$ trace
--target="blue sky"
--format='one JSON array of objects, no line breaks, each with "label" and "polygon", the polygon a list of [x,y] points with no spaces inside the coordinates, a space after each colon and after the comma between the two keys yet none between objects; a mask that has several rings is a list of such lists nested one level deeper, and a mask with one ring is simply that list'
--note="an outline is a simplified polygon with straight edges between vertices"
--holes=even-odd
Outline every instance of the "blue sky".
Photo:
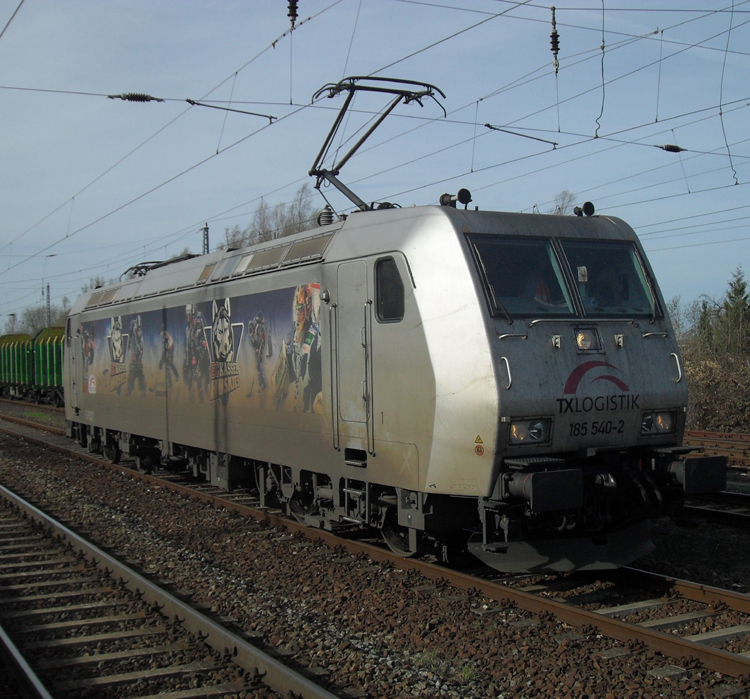
[{"label": "blue sky", "polygon": [[[200,251],[200,227],[209,223],[212,247],[222,241],[225,227],[246,226],[262,196],[270,205],[289,200],[302,185],[344,97],[310,102],[317,88],[348,75],[373,75],[424,81],[444,90],[447,118],[434,102],[399,106],[340,175],[364,200],[391,200],[403,205],[436,203],[441,193],[468,187],[480,209],[549,212],[561,190],[574,191],[576,202],[593,201],[599,213],[623,217],[640,234],[666,298],[720,297],[738,264],[750,273],[750,85],[750,4],[747,0],[577,1],[556,5],[560,69],[556,79],[550,50],[551,6],[495,0],[300,0],[297,27],[290,38],[286,2],[25,0],[7,27],[21,0],[0,2],[0,109],[0,318],[42,302],[42,288],[49,282],[53,302],[74,298],[93,275],[115,278],[138,261],[163,259],[185,248]],[[359,94],[345,127],[344,142],[386,103],[382,97]],[[186,98],[272,115],[277,121],[189,105]],[[136,104],[105,97],[126,92],[148,93],[167,101]],[[673,154],[654,146],[677,144],[686,150]],[[349,204],[334,192],[331,200],[343,210]],[[513,132],[490,131],[486,122]]]}]

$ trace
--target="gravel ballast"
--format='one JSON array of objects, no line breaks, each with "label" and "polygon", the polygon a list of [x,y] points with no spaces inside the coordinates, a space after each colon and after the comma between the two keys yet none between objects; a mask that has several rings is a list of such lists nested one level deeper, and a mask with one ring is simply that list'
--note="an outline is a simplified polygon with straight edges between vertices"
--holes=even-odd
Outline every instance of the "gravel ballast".
[{"label": "gravel ballast", "polygon": [[[126,469],[115,474],[88,463],[50,453],[37,446],[0,435],[0,481],[104,547],[157,578],[193,604],[202,604],[252,641],[298,667],[311,669],[320,681],[336,691],[346,688],[351,697],[594,697],[601,698],[712,697],[746,683],[676,661],[639,647],[628,648],[589,629],[573,629],[549,615],[535,615],[423,579],[419,574],[401,571],[200,503],[133,479]],[[746,533],[734,538],[730,529],[713,525],[690,529],[660,522],[656,529],[657,552],[637,565],[651,570],[730,587],[749,583],[747,563],[734,567],[730,561],[745,557]],[[662,668],[677,666],[671,675]]]}]

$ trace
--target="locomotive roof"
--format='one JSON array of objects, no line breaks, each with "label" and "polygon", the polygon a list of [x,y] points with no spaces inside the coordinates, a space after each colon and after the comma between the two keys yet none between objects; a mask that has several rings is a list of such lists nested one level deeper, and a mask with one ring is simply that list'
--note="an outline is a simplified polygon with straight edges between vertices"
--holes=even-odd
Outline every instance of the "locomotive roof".
[{"label": "locomotive roof", "polygon": [[320,262],[348,259],[400,249],[412,250],[434,237],[438,230],[495,234],[594,239],[636,239],[632,229],[620,219],[600,216],[586,217],[465,210],[442,206],[421,206],[352,213],[346,220],[270,241],[237,249],[230,248],[162,265],[139,276],[96,289],[78,298],[72,309],[72,313],[217,283]]}]

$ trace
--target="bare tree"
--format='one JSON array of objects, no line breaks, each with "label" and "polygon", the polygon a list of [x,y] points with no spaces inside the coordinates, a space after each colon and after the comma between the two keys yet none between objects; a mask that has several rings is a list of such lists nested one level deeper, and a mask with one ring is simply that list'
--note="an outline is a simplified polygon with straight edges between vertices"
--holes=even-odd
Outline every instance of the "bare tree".
[{"label": "bare tree", "polygon": [[13,313],[10,313],[6,322],[3,330],[3,334],[16,334],[17,318],[17,314]]},{"label": "bare tree", "polygon": [[576,195],[572,192],[566,189],[557,194],[554,200],[555,204],[554,208],[549,210],[549,214],[560,215],[569,215],[572,211],[575,201]]},{"label": "bare tree", "polygon": [[237,248],[268,241],[301,232],[314,227],[317,213],[312,204],[309,186],[306,182],[296,193],[291,203],[281,203],[271,208],[263,198],[255,209],[252,223],[246,228],[242,229],[239,225],[225,229],[225,241],[221,247]]},{"label": "bare tree", "polygon": [[96,275],[95,277],[91,278],[88,283],[83,284],[81,289],[82,293],[84,293],[104,286],[111,282],[107,282],[106,278],[100,275]]},{"label": "bare tree", "polygon": [[[5,332],[9,333],[13,332],[27,334],[33,336],[47,326],[47,312],[46,303],[24,309],[19,320],[17,320],[11,316],[12,328],[9,328],[10,321],[6,325]],[[60,304],[52,304],[50,308],[50,327],[63,327],[70,310],[69,299],[65,296]]]}]

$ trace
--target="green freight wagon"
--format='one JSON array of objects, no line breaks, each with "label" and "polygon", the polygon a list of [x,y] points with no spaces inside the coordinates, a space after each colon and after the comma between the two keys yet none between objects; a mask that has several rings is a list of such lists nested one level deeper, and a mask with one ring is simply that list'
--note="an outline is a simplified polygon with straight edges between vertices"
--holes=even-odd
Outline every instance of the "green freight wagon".
[{"label": "green freight wagon", "polygon": [[35,336],[32,342],[33,368],[33,384],[30,388],[30,397],[39,402],[48,402],[60,407],[64,405],[63,390],[63,361],[64,327],[50,327],[42,330]]},{"label": "green freight wagon", "polygon": [[0,337],[0,391],[4,397],[10,398],[15,397],[22,398],[27,394],[33,383],[33,371],[32,338],[25,334],[10,334]]}]

